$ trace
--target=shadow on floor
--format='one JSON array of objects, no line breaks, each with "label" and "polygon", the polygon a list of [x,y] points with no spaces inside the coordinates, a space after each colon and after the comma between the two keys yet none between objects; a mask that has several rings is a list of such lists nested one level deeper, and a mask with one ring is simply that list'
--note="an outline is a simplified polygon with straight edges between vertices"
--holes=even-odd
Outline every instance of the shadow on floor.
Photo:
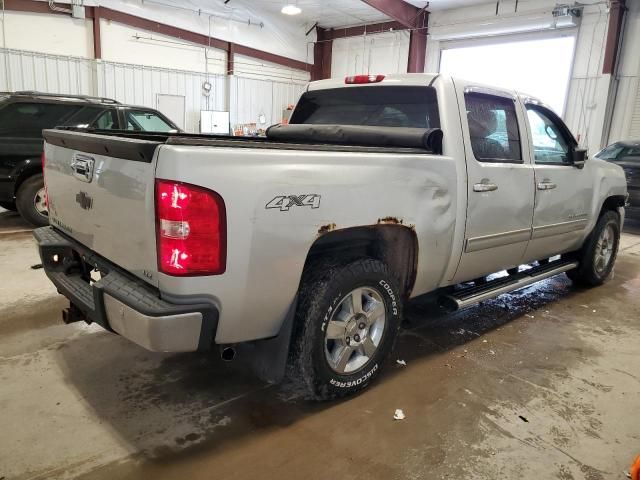
[{"label": "shadow on floor", "polygon": [[[275,386],[263,384],[239,364],[222,362],[216,353],[168,355],[147,352],[125,340],[105,332],[81,337],[60,347],[59,362],[69,381],[100,419],[111,427],[137,453],[136,458],[162,464],[206,449],[207,454],[257,432],[285,427],[319,411],[332,408],[340,401],[319,404],[303,400],[297,385],[291,383]],[[399,339],[395,354],[387,363],[395,364],[395,358],[402,358],[408,363],[450,350],[561,298],[567,299],[579,293],[563,275],[475,307],[449,315],[441,312],[429,297],[412,300],[405,311],[406,325]],[[397,365],[387,365],[386,373],[378,380],[382,385],[395,375]],[[231,415],[234,421],[228,425]]]},{"label": "shadow on floor", "polygon": [[33,227],[24,220],[22,218],[17,212],[13,211],[9,211],[4,209],[0,207],[0,233],[7,231],[13,231],[20,230],[33,229]]}]

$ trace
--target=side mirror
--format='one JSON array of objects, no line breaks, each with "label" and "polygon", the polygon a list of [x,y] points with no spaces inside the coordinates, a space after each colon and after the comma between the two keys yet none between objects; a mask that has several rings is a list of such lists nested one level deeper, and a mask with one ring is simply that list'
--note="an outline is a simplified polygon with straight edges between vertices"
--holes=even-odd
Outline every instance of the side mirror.
[{"label": "side mirror", "polygon": [[584,164],[587,159],[587,149],[579,148],[572,148],[570,152],[570,161],[572,165],[578,168],[583,168]]}]

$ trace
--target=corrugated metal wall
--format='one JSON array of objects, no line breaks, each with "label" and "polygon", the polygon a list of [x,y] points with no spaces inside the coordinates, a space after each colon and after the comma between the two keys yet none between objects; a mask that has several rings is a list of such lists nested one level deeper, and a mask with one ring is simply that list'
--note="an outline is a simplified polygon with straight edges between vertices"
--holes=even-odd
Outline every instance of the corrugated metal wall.
[{"label": "corrugated metal wall", "polygon": [[[202,73],[168,69],[107,62],[97,62],[97,90],[101,96],[115,99],[123,103],[146,106],[156,108],[157,104],[157,94],[181,95],[185,97],[185,129],[190,132],[195,132],[199,131],[200,110],[225,110],[225,78],[221,75],[206,75]],[[212,85],[212,90],[208,98],[202,94],[202,85],[207,79]]]},{"label": "corrugated metal wall", "polygon": [[0,49],[0,90],[5,91],[28,90],[36,90],[51,93],[78,94],[90,95],[95,93],[93,89],[94,81],[94,61],[76,57],[71,57],[43,54],[18,50]]},{"label": "corrugated metal wall", "polygon": [[[295,83],[286,83],[233,76],[230,81],[231,91],[231,103],[237,107],[231,110],[231,124],[242,123],[256,123],[261,114],[265,114],[267,126],[282,121],[282,111],[287,105],[296,103],[304,88],[305,84]],[[258,124],[258,128],[264,126]]]},{"label": "corrugated metal wall", "polygon": [[[209,75],[208,80],[213,85],[209,98],[202,94],[202,85],[207,78],[204,73],[118,63],[16,50],[0,49],[0,91],[35,90],[51,93],[82,94],[112,98],[124,103],[139,105],[156,108],[157,94],[181,95],[185,97],[185,130],[197,133],[199,126],[200,110],[230,110],[232,126],[237,123],[259,123],[260,113],[265,115],[267,125],[280,122],[283,108],[296,102],[304,87],[304,83],[299,81],[288,81],[263,80],[233,76],[228,79],[223,75]],[[227,84],[231,87],[228,107],[227,102]]]}]

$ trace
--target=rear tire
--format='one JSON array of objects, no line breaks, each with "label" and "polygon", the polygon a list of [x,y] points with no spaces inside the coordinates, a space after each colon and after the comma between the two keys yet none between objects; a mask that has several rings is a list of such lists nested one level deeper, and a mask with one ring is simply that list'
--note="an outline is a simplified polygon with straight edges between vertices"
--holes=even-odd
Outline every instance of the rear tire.
[{"label": "rear tire", "polygon": [[1,207],[9,211],[16,211],[17,209],[16,204],[13,202],[0,202],[0,207]]},{"label": "rear tire", "polygon": [[620,219],[617,213],[612,211],[606,211],[600,217],[594,229],[578,255],[579,265],[576,269],[566,272],[567,276],[576,284],[586,286],[598,286],[605,282],[613,270],[618,251],[620,236]]},{"label": "rear tire", "polygon": [[16,205],[18,211],[24,219],[34,226],[39,227],[49,225],[48,215],[45,203],[44,182],[42,174],[36,174],[25,180],[20,186],[16,195]]},{"label": "rear tire", "polygon": [[319,264],[305,273],[300,291],[292,349],[290,377],[295,382],[300,382],[310,397],[317,400],[324,400],[353,394],[367,387],[380,372],[385,359],[392,351],[401,322],[402,312],[401,297],[397,282],[385,264],[377,260],[367,258],[340,265]]}]

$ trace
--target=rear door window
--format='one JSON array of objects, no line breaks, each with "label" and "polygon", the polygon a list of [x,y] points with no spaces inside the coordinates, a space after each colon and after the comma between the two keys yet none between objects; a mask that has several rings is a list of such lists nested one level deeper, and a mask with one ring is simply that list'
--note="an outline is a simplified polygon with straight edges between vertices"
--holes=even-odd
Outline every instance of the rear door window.
[{"label": "rear door window", "polygon": [[56,103],[13,102],[0,109],[0,136],[9,137],[24,137],[29,138],[40,137],[43,129],[50,128],[64,124],[69,118],[81,109],[84,105],[79,105]]},{"label": "rear door window", "polygon": [[470,92],[465,94],[465,101],[470,138],[474,156],[480,162],[513,162],[522,163],[521,142],[514,101],[505,97],[482,93]]},{"label": "rear door window", "polygon": [[290,119],[290,124],[314,124],[428,128],[440,128],[440,122],[435,88],[424,86],[413,87],[377,86],[361,86],[355,87],[330,89],[305,92],[301,97]]},{"label": "rear door window", "polygon": [[110,109],[105,111],[93,122],[91,126],[92,128],[105,130],[118,129],[118,124],[117,113],[115,109]]}]

